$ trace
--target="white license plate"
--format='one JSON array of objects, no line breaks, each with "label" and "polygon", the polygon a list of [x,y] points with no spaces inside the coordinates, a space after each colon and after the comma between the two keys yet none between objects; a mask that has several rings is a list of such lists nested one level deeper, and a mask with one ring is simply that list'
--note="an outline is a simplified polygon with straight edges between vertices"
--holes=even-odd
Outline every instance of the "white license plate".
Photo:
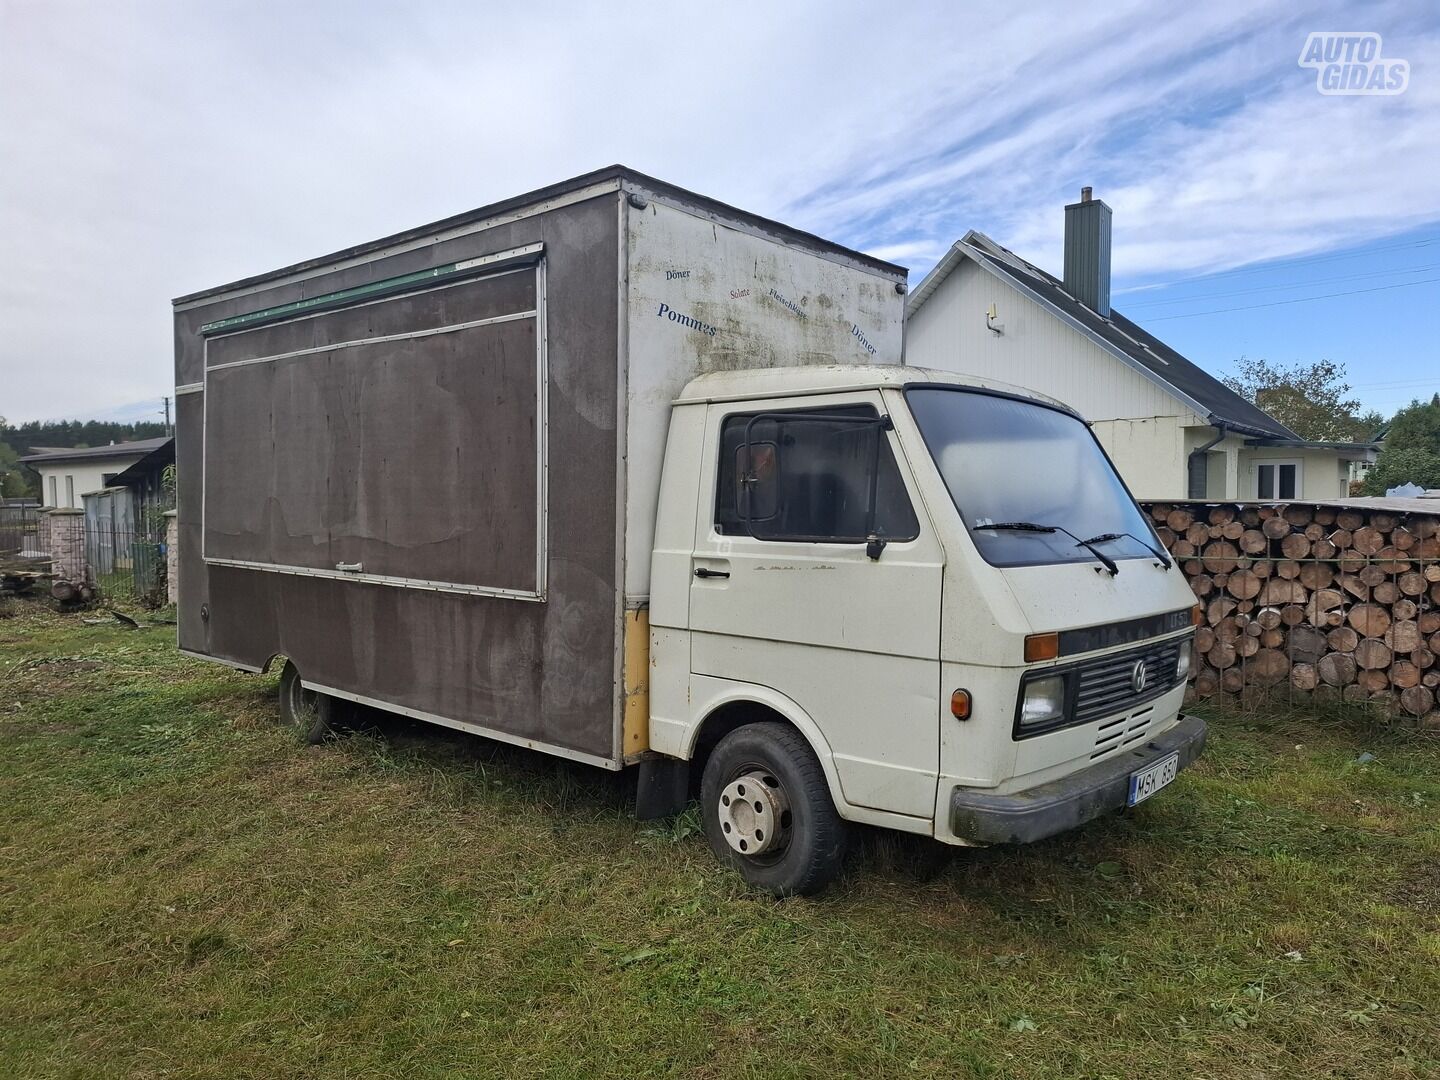
[{"label": "white license plate", "polygon": [[1149,768],[1132,773],[1129,779],[1128,806],[1133,806],[1147,799],[1158,791],[1172,782],[1178,774],[1178,753],[1171,755]]}]

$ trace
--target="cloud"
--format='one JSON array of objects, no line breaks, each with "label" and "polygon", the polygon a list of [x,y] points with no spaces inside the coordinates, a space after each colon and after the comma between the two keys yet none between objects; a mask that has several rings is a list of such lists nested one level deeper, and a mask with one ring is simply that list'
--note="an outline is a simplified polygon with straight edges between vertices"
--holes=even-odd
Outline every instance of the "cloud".
[{"label": "cloud", "polygon": [[813,1],[791,4],[497,7],[451,3],[22,4],[0,5],[0,389],[0,411],[13,419],[92,411],[165,393],[172,382],[169,298],[433,220],[615,161],[923,270],[971,226],[1047,265],[1057,264],[1061,205],[1089,182],[1116,208],[1116,268],[1127,274],[1182,272],[1352,242],[1439,217],[1436,59],[1434,20],[1418,2],[1376,9],[1387,53],[1411,59],[1412,89],[1400,99],[1323,98],[1294,59],[1308,30],[1347,23],[1341,4],[1300,15],[1279,0],[1249,5],[1023,5],[998,18],[949,4],[874,5]]}]

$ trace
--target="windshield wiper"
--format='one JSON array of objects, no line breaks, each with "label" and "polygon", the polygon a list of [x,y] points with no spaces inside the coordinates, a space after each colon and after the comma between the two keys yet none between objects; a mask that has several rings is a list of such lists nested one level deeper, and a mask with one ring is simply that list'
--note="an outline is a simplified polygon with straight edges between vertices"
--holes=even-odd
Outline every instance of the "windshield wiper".
[{"label": "windshield wiper", "polygon": [[1009,531],[1039,533],[1051,533],[1060,532],[1075,540],[1078,546],[1086,547],[1102,564],[1112,577],[1118,575],[1118,564],[1093,545],[1100,540],[1090,541],[1081,539],[1067,529],[1053,525],[1043,525],[1031,522],[1013,521],[974,526],[976,529],[990,531]]},{"label": "windshield wiper", "polygon": [[1021,521],[1013,521],[974,526],[978,529],[992,531],[1021,531],[1043,533],[1053,533],[1060,530],[1056,527]]},{"label": "windshield wiper", "polygon": [[1128,532],[1112,532],[1098,535],[1081,542],[1084,546],[1109,542],[1123,538],[1129,538],[1147,549],[1168,572],[1174,562],[1168,555],[1144,540]]}]

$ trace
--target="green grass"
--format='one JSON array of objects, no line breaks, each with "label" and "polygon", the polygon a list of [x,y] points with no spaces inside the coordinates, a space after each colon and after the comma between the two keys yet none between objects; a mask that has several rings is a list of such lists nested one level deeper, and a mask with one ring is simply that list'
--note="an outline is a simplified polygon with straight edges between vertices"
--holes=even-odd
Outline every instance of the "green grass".
[{"label": "green grass", "polygon": [[844,880],[820,899],[778,901],[750,892],[714,863],[691,815],[656,826],[632,820],[628,779],[408,723],[310,749],[275,724],[273,677],[249,677],[177,656],[170,626],[135,631],[17,605],[0,622],[0,1070],[6,1077],[372,1077],[531,1076],[1358,1077],[1435,1076],[1440,1064],[1440,746],[1435,740],[1295,716],[1215,716],[1205,759],[1145,807],[1033,848],[959,852],[938,863],[931,843],[867,832]]}]

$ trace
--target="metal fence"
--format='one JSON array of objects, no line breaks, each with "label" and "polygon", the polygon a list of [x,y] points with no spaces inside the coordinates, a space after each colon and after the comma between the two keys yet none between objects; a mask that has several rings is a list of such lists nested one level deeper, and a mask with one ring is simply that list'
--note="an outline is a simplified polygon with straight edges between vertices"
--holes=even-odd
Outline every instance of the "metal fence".
[{"label": "metal fence", "polygon": [[32,504],[9,504],[0,502],[0,556],[17,556],[24,552],[37,550],[38,538],[37,532],[39,520],[38,507]]},{"label": "metal fence", "polygon": [[102,520],[97,522],[87,521],[84,531],[84,553],[89,585],[93,586],[102,600],[125,600],[160,605],[164,601],[166,564],[163,539],[131,530],[116,528],[112,523]]},{"label": "metal fence", "polygon": [[75,514],[43,515],[32,521],[0,521],[0,576],[16,589],[23,582],[28,593],[43,594],[47,592],[63,602],[136,603],[157,608],[165,604],[167,592],[167,563],[163,529],[153,531],[122,527],[107,519],[97,520]]}]

